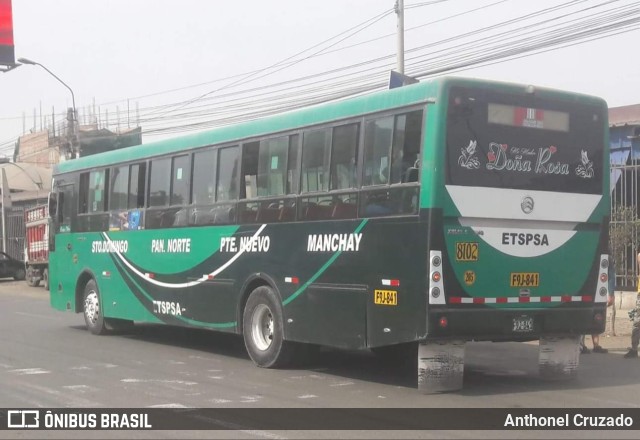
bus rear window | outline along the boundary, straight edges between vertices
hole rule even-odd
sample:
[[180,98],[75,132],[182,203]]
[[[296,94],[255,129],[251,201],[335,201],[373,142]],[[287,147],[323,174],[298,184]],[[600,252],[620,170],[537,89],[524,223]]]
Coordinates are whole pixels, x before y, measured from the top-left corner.
[[606,120],[603,107],[566,101],[539,98],[532,94],[510,94],[480,89],[453,87],[450,91],[447,124],[446,146],[447,150],[446,181],[449,185],[473,186],[596,194],[601,193],[604,174],[604,139]]

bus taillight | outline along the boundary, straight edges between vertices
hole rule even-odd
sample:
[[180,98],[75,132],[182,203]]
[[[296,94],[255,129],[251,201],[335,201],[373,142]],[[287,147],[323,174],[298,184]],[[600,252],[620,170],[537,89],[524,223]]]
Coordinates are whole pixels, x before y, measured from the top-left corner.
[[441,265],[442,267],[442,255],[441,251],[430,250],[429,267],[429,272],[428,303],[431,304],[445,305],[446,303],[443,279]]
[[448,325],[448,320],[445,316],[441,316],[439,320],[439,326],[442,328],[446,328]]
[[596,313],[594,316],[594,322],[599,323],[603,322],[604,318],[602,313]]
[[600,268],[598,280],[594,295],[594,303],[602,303],[607,301],[607,296],[609,288],[608,284],[609,278],[607,271],[609,267],[609,256],[606,254],[601,254],[600,259]]

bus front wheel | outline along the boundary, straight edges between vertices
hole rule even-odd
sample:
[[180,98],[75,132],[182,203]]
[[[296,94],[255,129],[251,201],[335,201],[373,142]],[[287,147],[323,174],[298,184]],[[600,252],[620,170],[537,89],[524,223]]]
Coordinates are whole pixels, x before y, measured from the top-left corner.
[[103,314],[101,308],[101,302],[99,292],[96,284],[94,280],[90,280],[85,286],[83,296],[83,310],[84,318],[87,328],[92,334],[99,335],[105,334],[107,331]]
[[260,286],[251,292],[246,304],[243,314],[243,333],[245,345],[248,353],[253,362],[260,367],[269,368],[285,366],[290,360],[292,347],[284,340],[283,319],[283,309],[278,297],[270,286]]

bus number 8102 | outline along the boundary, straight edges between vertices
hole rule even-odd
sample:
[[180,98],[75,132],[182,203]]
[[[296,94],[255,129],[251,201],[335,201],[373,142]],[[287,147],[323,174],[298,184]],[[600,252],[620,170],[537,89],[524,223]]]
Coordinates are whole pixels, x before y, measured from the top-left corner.
[[478,261],[478,243],[466,242],[456,242],[456,261]]

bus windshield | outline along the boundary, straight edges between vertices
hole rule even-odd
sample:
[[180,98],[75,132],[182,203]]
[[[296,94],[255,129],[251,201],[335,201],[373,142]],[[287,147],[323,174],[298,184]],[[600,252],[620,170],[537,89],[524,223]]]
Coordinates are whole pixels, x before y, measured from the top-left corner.
[[449,94],[446,137],[447,149],[447,167],[446,180],[448,185],[473,186],[596,194],[601,193],[603,180],[604,118],[604,108],[565,101],[538,98],[533,94],[509,94],[480,89],[452,87]]

